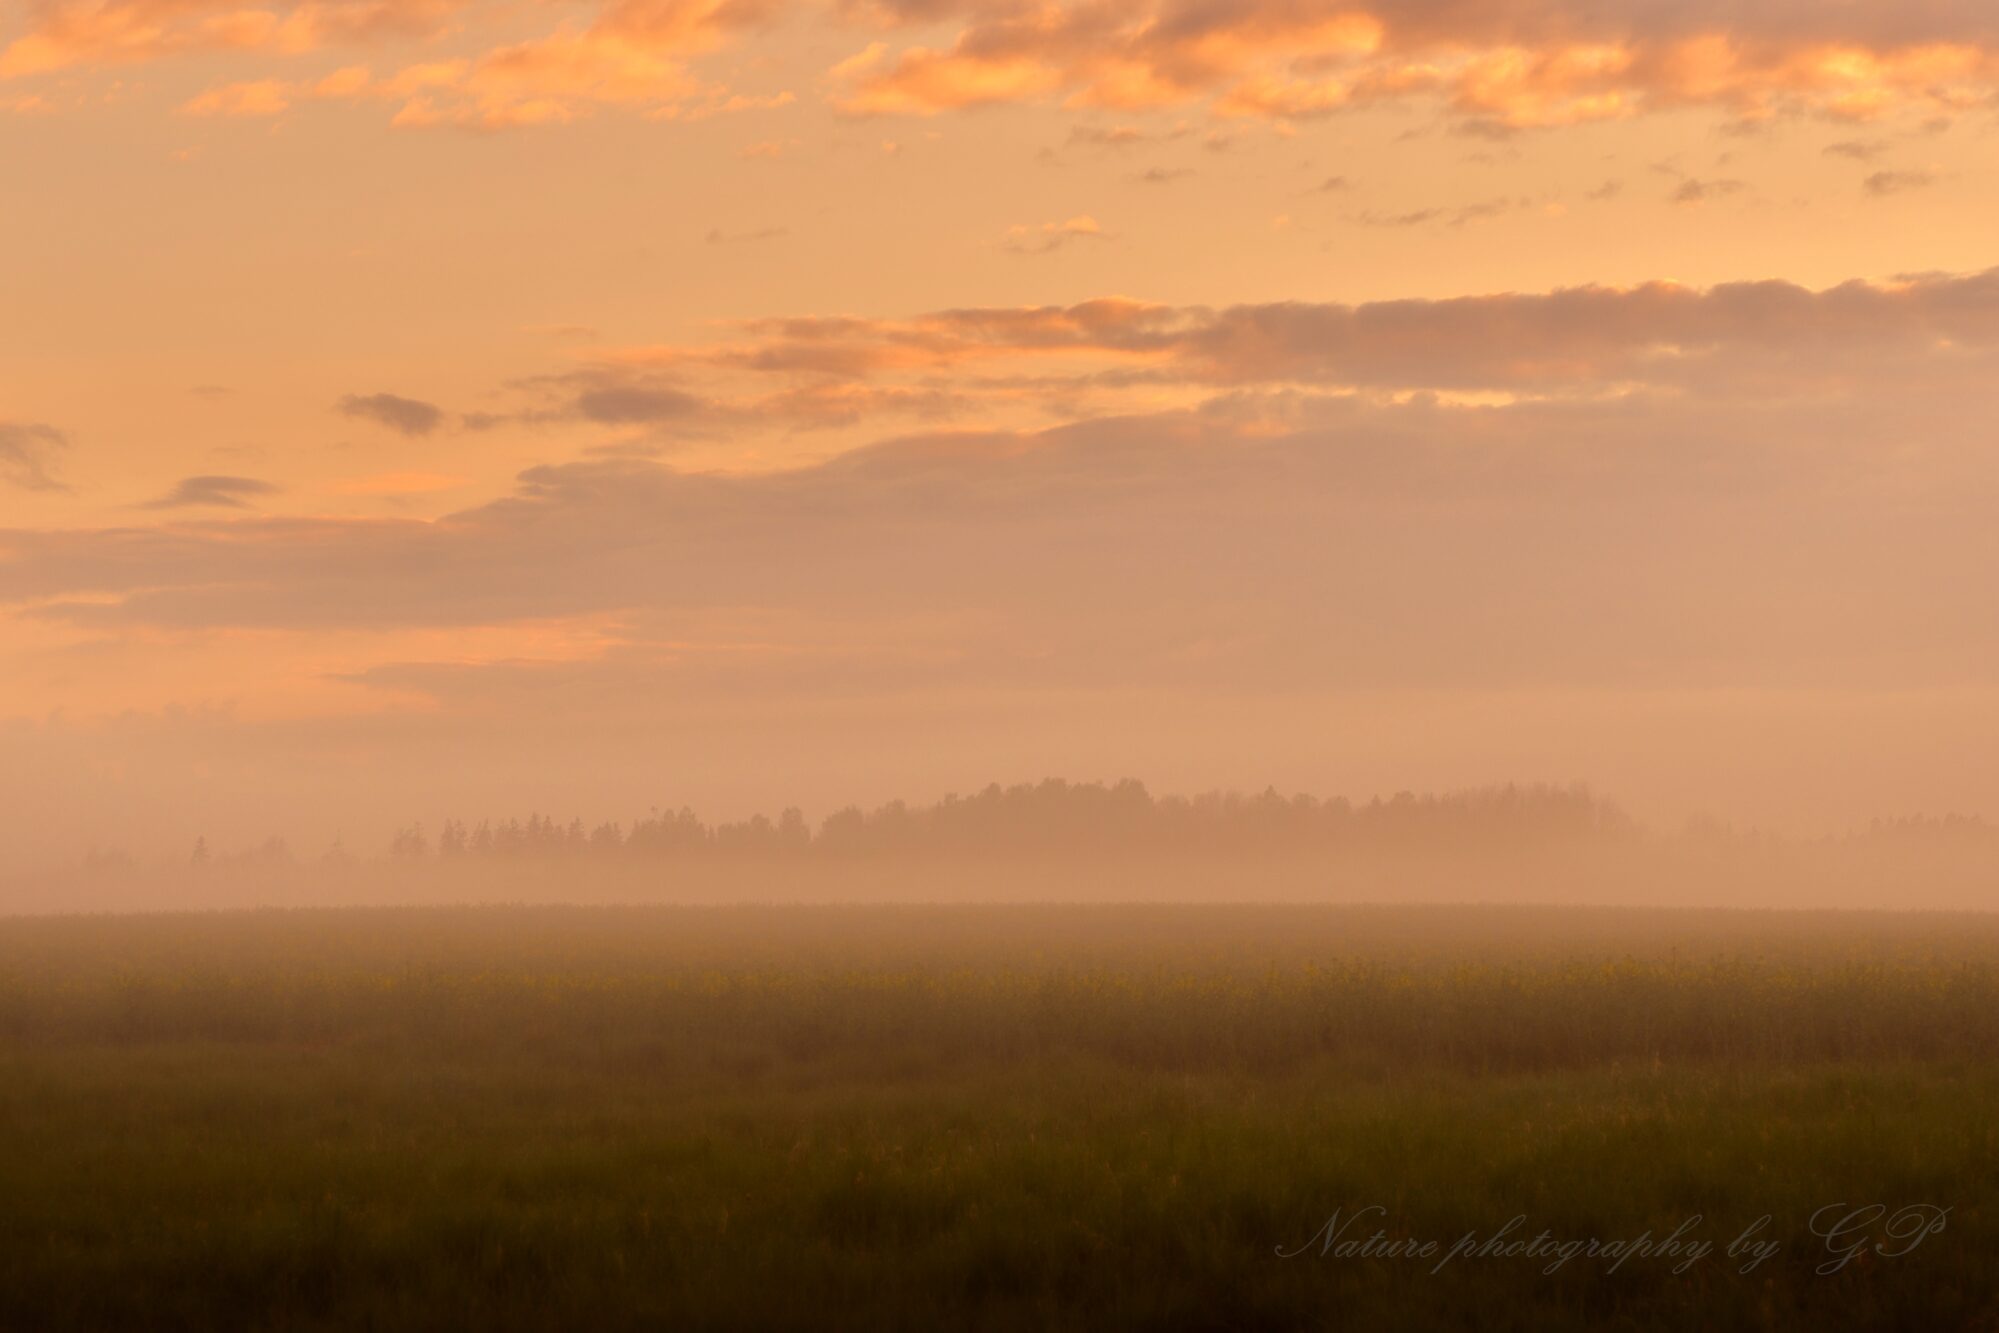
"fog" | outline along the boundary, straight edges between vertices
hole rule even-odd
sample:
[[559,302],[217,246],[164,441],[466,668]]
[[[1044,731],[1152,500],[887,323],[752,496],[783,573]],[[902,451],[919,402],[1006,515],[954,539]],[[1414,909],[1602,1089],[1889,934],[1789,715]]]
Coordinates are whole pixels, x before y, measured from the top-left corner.
[[199,836],[182,856],[145,860],[97,849],[76,865],[5,880],[0,909],[15,913],[453,903],[615,903],[1284,901],[1854,908],[1989,910],[1999,866],[1999,830],[1975,818],[1881,820],[1845,837],[1791,838],[1701,821],[1670,832],[1647,827],[1584,787],[1508,786],[1438,795],[1400,794],[1361,802],[1276,792],[1155,797],[1138,781],[1105,784],[1045,780],[917,805],[846,806],[814,824],[799,809],[711,823],[685,807],[618,822],[529,815],[400,825],[379,845],[339,841],[322,851],[300,852],[280,836],[237,847]]

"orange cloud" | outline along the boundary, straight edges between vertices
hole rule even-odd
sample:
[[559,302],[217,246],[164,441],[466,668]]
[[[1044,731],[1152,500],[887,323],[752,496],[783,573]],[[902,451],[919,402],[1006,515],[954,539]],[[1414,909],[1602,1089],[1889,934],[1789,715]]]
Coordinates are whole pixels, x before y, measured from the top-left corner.
[[135,63],[189,53],[260,50],[291,54],[334,44],[431,33],[469,0],[306,0],[262,6],[237,0],[42,0],[29,9],[27,30],[0,49],[0,78],[22,77],[81,66]]
[[1626,7],[1505,0],[1475,7],[1407,0],[1345,6],[1252,1],[1226,7],[1045,5],[1026,9],[967,7],[957,39],[948,47],[912,46],[896,52],[880,40],[833,71],[841,106],[856,114],[925,114],[993,103],[1064,100],[1070,104],[1138,108],[1205,102],[1220,114],[1292,119],[1409,97],[1437,97],[1459,117],[1507,129],[1577,124],[1684,105],[1710,105],[1750,119],[1796,110],[1860,120],[1908,109],[1954,112],[1991,104],[1999,81],[1999,33],[1971,8],[1945,5],[1935,22],[1852,24],[1837,13],[1787,8],[1780,14],[1747,17],[1700,4],[1632,13]]
[[293,93],[288,86],[278,80],[262,80],[254,82],[225,85],[209,89],[183,105],[181,110],[184,114],[200,116],[267,117],[280,114],[290,106]]
[[[797,386],[899,386],[930,391],[929,410],[988,410],[1033,402],[1059,413],[1080,394],[1144,403],[1178,387],[1406,391],[1593,396],[1640,386],[1676,391],[1755,383],[1758,392],[1852,384],[1867,366],[1902,362],[1954,369],[1972,349],[1999,350],[1999,270],[1971,276],[1937,276],[1886,283],[1853,282],[1818,291],[1779,281],[1724,284],[1703,290],[1668,283],[1362,304],[1286,302],[1218,308],[1168,306],[1110,297],[1069,306],[947,309],[900,320],[839,316],[762,320],[738,326],[745,337],[713,343],[629,347],[596,353],[589,371],[556,382],[606,395],[626,384],[678,385],[676,404],[718,401],[694,396],[684,379],[699,372],[708,391],[736,376]],[[759,396],[732,397],[732,413],[755,415]],[[1722,183],[1692,183],[1708,194]]]
[[1060,222],[1052,222],[1034,226],[1019,224],[1010,227],[1001,242],[1001,248],[1015,254],[1045,254],[1061,248],[1077,240],[1108,240],[1108,234],[1092,216],[1079,215]]
[[786,105],[792,95],[748,96],[704,84],[688,69],[688,58],[714,48],[732,31],[761,20],[761,12],[733,0],[612,0],[587,27],[563,29],[542,38],[491,49],[477,57],[413,65],[378,83],[348,74],[341,88],[320,87],[321,96],[382,97],[402,102],[391,123],[402,128],[444,125],[485,130],[566,123],[605,105],[640,109],[658,118],[689,118]]
[[[1706,106],[1752,121],[1795,112],[1864,121],[1911,110],[1951,116],[1994,104],[1999,87],[1999,26],[1972,0],[1911,7],[1785,3],[1746,8],[1702,0],[1667,5],[1551,0],[1247,0],[1226,6],[1162,0],[1108,6],[1067,0],[998,5],[970,0],[889,0],[871,5],[803,0],[603,0],[591,18],[523,42],[480,35],[512,30],[518,12],[493,0],[40,0],[20,34],[0,50],[0,79],[220,50],[282,55],[460,30],[471,38],[467,53],[412,66],[378,84],[337,76],[316,95],[398,98],[397,124],[493,128],[574,120],[600,104],[636,107],[657,115],[702,115],[772,102],[699,82],[687,63],[790,12],[871,24],[884,34],[830,70],[834,104],[853,115],[927,115],[1009,103],[1135,109],[1203,105],[1224,116],[1296,120],[1385,102],[1424,99],[1465,121],[1504,131],[1617,119],[1675,107]],[[951,39],[893,43],[896,30],[957,22]],[[259,71],[226,87],[263,86],[277,75]]]
[[[183,104],[192,115],[271,116],[304,99],[386,99],[399,104],[392,123],[403,127],[441,125],[489,129],[568,122],[603,104],[637,108],[659,117],[693,117],[786,105],[792,94],[751,95],[705,84],[690,72],[687,61],[769,17],[757,0],[606,0],[588,24],[567,24],[540,38],[491,46],[474,54],[422,60],[378,79],[365,66],[348,66],[311,79],[265,77],[219,84]],[[0,51],[0,79],[84,65],[132,62],[224,49],[286,55],[383,38],[435,35],[449,16],[470,9],[469,32],[505,17],[499,8],[472,0],[321,0],[263,8],[234,8],[234,0],[56,0],[38,11],[29,30]]]
[[[1838,396],[1798,391],[1793,380],[1668,396],[1450,406],[1435,399],[1229,392],[1192,408],[1074,418],[1048,430],[939,431],[877,443],[814,465],[750,474],[699,473],[624,458],[529,469],[509,497],[425,522],[260,517],[92,530],[0,531],[0,606],[25,623],[121,637],[145,631],[396,629],[615,616],[649,672],[682,653],[700,622],[753,612],[773,648],[804,648],[830,622],[852,640],[854,689],[993,683],[1127,690],[1142,682],[1228,691],[1365,686],[1781,683],[1989,681],[1999,634],[1973,571],[1991,563],[1991,524],[1964,495],[1991,471],[1981,434],[1992,407],[1994,333],[1972,359],[1935,343],[1949,304],[1992,304],[1975,286],[1920,291],[1884,343],[1922,353],[1889,357],[1860,330],[1882,312],[1865,292],[1693,294],[1688,319],[1797,357],[1821,342],[1861,342],[1871,354]],[[1651,318],[1646,306],[1586,306],[1539,317],[1611,335]],[[1560,353],[1531,315],[1478,330],[1482,341],[1517,334],[1525,357]],[[1938,367],[1952,368],[1954,393],[1935,393]],[[1884,437],[1926,445],[1882,450]]]

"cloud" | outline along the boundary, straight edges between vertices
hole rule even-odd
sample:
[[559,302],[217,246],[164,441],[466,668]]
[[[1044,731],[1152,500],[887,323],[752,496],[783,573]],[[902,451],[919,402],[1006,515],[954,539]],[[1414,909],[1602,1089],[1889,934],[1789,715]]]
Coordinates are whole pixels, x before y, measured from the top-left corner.
[[1079,215],[1063,221],[1047,223],[1036,226],[1017,224],[1009,228],[999,246],[1004,250],[1019,255],[1039,255],[1051,253],[1079,240],[1108,240],[1109,236],[1092,216]]
[[962,24],[946,44],[893,47],[880,40],[832,71],[845,109],[856,114],[928,114],[998,103],[1039,102],[1135,110],[1205,103],[1219,115],[1293,120],[1417,98],[1439,105],[1466,127],[1489,133],[1614,119],[1688,106],[1712,106],[1747,122],[1798,112],[1862,121],[1908,109],[1951,115],[1991,104],[1999,77],[1999,26],[1972,0],[1925,6],[1775,4],[1747,10],[1714,4],[1588,4],[1578,0],[1383,0],[1351,6],[1296,5],[1277,0],[1198,6],[1155,0],[1116,8],[1074,2],[1025,7],[965,3],[874,7],[887,24],[932,25],[950,16]]
[[[1999,634],[1967,569],[1988,568],[1999,542],[1964,487],[1990,470],[1981,443],[1991,390],[1940,398],[1917,377],[1889,374],[1842,401],[1768,394],[1753,408],[1690,397],[1477,407],[1311,395],[1223,395],[1186,410],[1074,421],[1045,431],[935,432],[890,439],[812,466],[755,474],[709,474],[625,459],[529,469],[509,497],[429,521],[251,518],[139,528],[0,533],[0,595],[36,622],[110,634],[127,628],[312,630],[585,622],[617,626],[604,669],[632,681],[683,682],[710,699],[771,690],[814,696],[979,686],[1054,691],[1184,688],[1210,693],[1336,688],[1667,687],[1992,681]],[[405,660],[366,679],[458,700],[483,688],[474,670],[416,672]],[[1929,442],[1921,453],[1880,451],[1882,433]],[[602,674],[573,670],[579,705]]]
[[1133,147],[1154,140],[1154,136],[1134,126],[1124,125],[1108,127],[1077,125],[1070,128],[1067,141],[1070,145],[1081,145],[1093,147],[1117,149]]
[[1382,213],[1370,210],[1350,215],[1347,220],[1365,226],[1388,228],[1411,228],[1441,222],[1453,227],[1461,227],[1497,218],[1523,205],[1518,201],[1500,198],[1449,208],[1434,207],[1398,213]]
[[1735,179],[1717,179],[1713,180],[1687,179],[1670,196],[1672,203],[1683,205],[1693,205],[1739,193],[1747,189],[1747,182]]
[[371,73],[366,66],[347,66],[323,77],[313,84],[311,90],[314,96],[325,98],[339,98],[359,96],[367,92],[371,84]]
[[238,0],[41,0],[23,7],[29,20],[24,31],[0,50],[0,79],[30,76],[84,66],[112,66],[225,51],[288,55],[334,45],[371,42],[390,37],[417,37],[434,33],[465,5],[465,0],[277,0],[265,7],[247,7]]
[[377,393],[370,395],[346,395],[336,404],[335,410],[346,416],[368,420],[409,436],[423,436],[436,430],[443,420],[443,412],[433,404],[388,393]]
[[[753,321],[704,344],[615,349],[532,387],[556,414],[623,433],[701,428],[738,442],[820,416],[876,426],[865,444],[810,463],[724,473],[613,457],[528,469],[505,497],[432,518],[364,519],[174,510],[112,528],[0,531],[0,614],[13,638],[73,637],[125,671],[158,660],[158,643],[211,644],[221,663],[201,676],[218,697],[338,673],[373,708],[492,718],[539,690],[548,727],[657,718],[663,695],[690,713],[779,704],[907,714],[925,700],[1058,699],[1074,713],[1155,690],[1213,705],[1360,690],[1788,690],[1998,687],[1999,637],[1978,572],[1999,561],[1999,538],[1978,502],[1994,476],[1985,427],[1999,402],[1999,273],[1806,288],[1779,282],[1571,289],[1435,300],[1177,307],[1111,298],[1065,306],[946,309],[894,320],[832,315]],[[350,482],[351,493],[414,494],[452,479],[401,475]],[[255,660],[226,657],[236,628],[258,629]],[[899,433],[879,422],[928,410],[955,415]],[[468,630],[514,645],[487,655],[460,648]]]
[[727,370],[706,377],[704,393],[688,389],[684,375],[615,360],[522,382],[517,387],[536,396],[537,402],[505,419],[545,422],[580,420],[621,429],[617,450],[624,453],[634,443],[663,445],[695,438],[731,437],[744,440],[758,431],[792,432],[844,428],[890,416],[941,421],[993,400],[930,385],[872,385],[810,373],[784,377],[777,387],[753,382],[726,393]]
[[353,95],[390,98],[401,104],[391,123],[402,128],[452,126],[485,131],[564,123],[579,119],[598,106],[621,106],[657,119],[702,120],[716,115],[789,106],[792,93],[749,94],[702,82],[688,66],[691,58],[713,50],[731,36],[767,23],[779,7],[754,0],[605,0],[587,27],[566,26],[540,38],[491,48],[474,57],[408,66],[380,84],[357,90]]
[[[1152,0],[1114,6],[1066,0],[1031,6],[978,0],[816,4],[770,0],[601,0],[589,15],[522,39],[518,8],[491,0],[272,0],[249,8],[235,0],[42,0],[0,55],[0,79],[226,52],[269,62],[317,51],[465,34],[468,51],[405,65],[379,77],[349,66],[316,83],[280,81],[275,66],[193,98],[190,111],[259,115],[306,97],[379,98],[395,104],[393,124],[490,130],[567,123],[610,105],[661,118],[693,118],[789,103],[790,92],[749,93],[704,81],[694,62],[800,13],[868,29],[868,43],[829,71],[835,105],[855,115],[928,115],[997,104],[1054,104],[1087,111],[1134,112],[1201,106],[1217,116],[1292,121],[1390,103],[1428,104],[1468,131],[1496,135],[1705,106],[1750,125],[1799,114],[1859,123],[1904,113],[1949,119],[1991,107],[1999,88],[1999,29],[1979,0],[1831,5],[1792,0],[1746,8],[1705,0],[1682,4],[1569,0],[1367,0],[1349,5],[1250,0],[1223,6]],[[1111,148],[1125,127],[1114,127],[1093,141]]]
[[1846,157],[1861,162],[1873,162],[1892,146],[1887,140],[1844,140],[1830,144],[1822,150],[1825,155]]
[[612,385],[588,389],[577,395],[573,405],[577,414],[592,421],[608,424],[653,423],[682,420],[701,414],[709,407],[701,398],[672,389],[623,385]]
[[[1703,289],[1668,283],[1349,304],[1282,302],[1223,307],[1173,306],[1110,297],[1068,306],[948,308],[897,320],[825,315],[750,321],[713,342],[604,349],[578,369],[529,384],[561,416],[618,426],[704,419],[736,431],[770,419],[792,424],[805,412],[960,409],[979,419],[1016,400],[1063,420],[1219,421],[1174,412],[1243,412],[1281,425],[1291,401],[1366,404],[1412,403],[1411,394],[1474,394],[1497,406],[1625,404],[1640,416],[1682,399],[1744,413],[1747,430],[1759,403],[1864,403],[1884,381],[1920,394],[1982,386],[1999,350],[1999,270],[1970,276],[1932,275],[1813,289],[1778,281],[1730,283]],[[973,439],[936,435],[923,457],[978,453]],[[47,446],[60,438],[46,428],[11,428],[7,439]],[[865,458],[918,458],[902,445],[888,452],[848,456],[837,467],[852,470]],[[1010,450],[1041,432],[991,431]]]
[[67,436],[53,427],[41,423],[0,421],[0,481],[17,488],[34,491],[60,492],[69,490],[53,473],[54,457],[68,446]]
[[1863,183],[1863,190],[1871,196],[1882,197],[1925,188],[1936,183],[1938,177],[1930,171],[1910,170],[1906,171],[1878,171],[1869,175]]
[[1513,210],[1518,206],[1515,201],[1508,199],[1493,199],[1459,207],[1451,214],[1451,226],[1462,226],[1477,222],[1491,220]]
[[253,478],[222,475],[202,475],[183,478],[165,495],[146,504],[146,508],[210,507],[247,508],[249,498],[278,494],[280,488],[269,482]]
[[1430,208],[1397,213],[1383,214],[1372,210],[1353,215],[1351,220],[1362,225],[1377,227],[1403,228],[1420,226],[1445,217],[1444,209]]
[[803,429],[843,429],[898,419],[1022,430],[1085,417],[1151,413],[1217,392],[1495,395],[1539,399],[1698,394],[1720,402],[1799,394],[1839,402],[1877,370],[1925,378],[1936,392],[1954,392],[1999,344],[1999,272],[1810,288],[1777,281],[1723,284],[1706,290],[1665,283],[1359,304],[1280,302],[1224,307],[1176,306],[1108,297],[1067,306],[949,308],[899,319],[838,316],[769,319],[725,327],[714,341],[598,348],[584,367],[523,385],[531,415],[717,434],[742,442]]
[[293,94],[286,84],[268,79],[220,86],[208,90],[183,104],[181,112],[188,115],[263,118],[279,115],[289,108]]
[[273,116],[305,100],[382,100],[396,106],[390,123],[403,128],[446,126],[483,131],[568,123],[604,106],[625,107],[659,119],[689,119],[789,105],[791,92],[747,93],[702,81],[688,63],[739,33],[767,23],[780,6],[753,0],[602,0],[588,23],[568,22],[535,38],[518,40],[509,6],[485,0],[281,0],[268,9],[245,9],[226,0],[54,0],[43,5],[36,24],[0,54],[0,78],[83,65],[139,62],[223,50],[290,56],[329,47],[378,44],[383,38],[431,38],[451,26],[486,42],[471,52],[428,59],[378,75],[365,66],[349,65],[312,79],[292,80],[269,76],[214,86],[182,104],[189,115]]

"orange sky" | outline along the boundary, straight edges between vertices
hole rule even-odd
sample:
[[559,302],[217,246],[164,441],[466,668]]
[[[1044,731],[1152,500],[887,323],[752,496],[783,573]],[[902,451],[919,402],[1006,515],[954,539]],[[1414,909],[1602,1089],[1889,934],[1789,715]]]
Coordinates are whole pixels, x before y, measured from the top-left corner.
[[1589,780],[1662,821],[1702,811],[1811,831],[1905,810],[1999,810],[1999,620],[1991,610],[1998,324],[1999,11],[1984,3],[1884,4],[1413,0],[1369,5],[569,0],[13,0],[0,10],[0,796],[30,817],[0,867],[74,857],[88,842],[177,845],[185,831],[369,838],[397,819],[535,807],[598,816],[687,800],[715,814],[938,792],[1048,774],[1363,793],[1513,779]]

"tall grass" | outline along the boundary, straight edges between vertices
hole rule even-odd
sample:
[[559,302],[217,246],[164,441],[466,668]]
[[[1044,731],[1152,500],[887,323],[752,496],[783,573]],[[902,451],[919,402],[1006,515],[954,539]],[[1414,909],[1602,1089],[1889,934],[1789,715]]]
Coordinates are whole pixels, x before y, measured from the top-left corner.
[[343,1043],[451,1054],[502,1047],[523,1057],[678,1067],[1010,1060],[1070,1053],[1152,1068],[1275,1067],[1315,1059],[1476,1070],[1562,1068],[1616,1060],[1805,1060],[1979,1057],[1999,1052],[1999,932],[1984,918],[1473,909],[1233,908],[570,909],[273,913],[12,921],[0,928],[0,1035],[16,1043]]
[[[1987,918],[1471,909],[913,908],[304,912],[0,922],[0,1328],[1577,1329],[1990,1328],[1999,1310],[1993,1214],[1999,1176],[1999,933]],[[1720,1243],[1767,1212],[1780,1254],[1749,1276],[1718,1260],[1689,1271],[1468,1262],[1435,1274],[1387,1263],[1281,1258],[1339,1210],[1373,1204],[1399,1235],[1451,1237],[1522,1214],[1564,1236],[1662,1234],[1693,1213]],[[1950,1206],[1950,1228],[1913,1255],[1822,1276],[1809,1214],[1841,1199]]]

